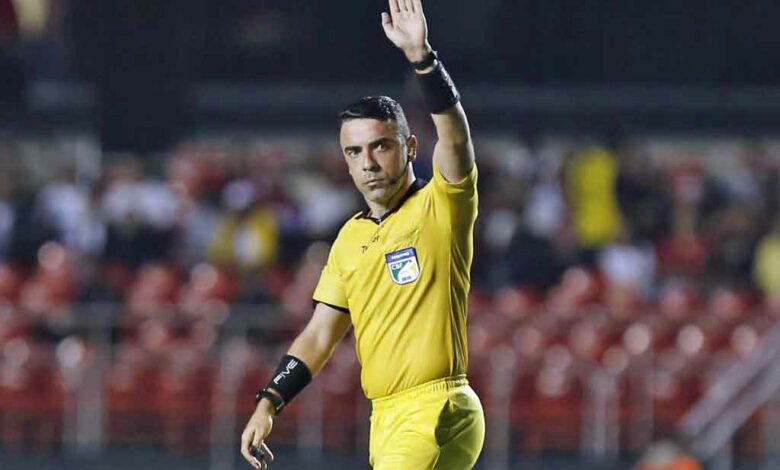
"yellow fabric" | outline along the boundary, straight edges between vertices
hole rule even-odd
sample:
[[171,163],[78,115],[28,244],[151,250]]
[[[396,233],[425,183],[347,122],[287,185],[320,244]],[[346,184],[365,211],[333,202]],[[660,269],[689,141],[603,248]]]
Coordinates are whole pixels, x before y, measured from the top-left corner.
[[574,231],[580,244],[585,247],[597,247],[613,241],[618,237],[621,227],[621,216],[616,196],[617,164],[612,153],[600,148],[594,148],[577,155],[567,167],[566,174],[566,187],[572,214]]
[[480,453],[484,441],[485,425],[481,403],[463,375],[447,379],[441,379],[373,402],[371,419],[370,462],[375,470],[434,470],[466,470],[472,468]]
[[[355,332],[357,355],[362,367],[361,381],[364,393],[370,399],[376,399],[442,378],[465,374],[467,370],[466,304],[470,283],[470,269],[473,253],[473,228],[477,213],[477,171],[475,166],[468,177],[457,183],[448,183],[435,167],[431,182],[408,198],[398,209],[379,224],[369,219],[358,217],[352,218],[342,228],[333,246],[313,297],[317,301],[348,309]],[[403,280],[419,276],[411,282],[400,284],[393,280],[393,262],[388,262],[386,255],[413,248],[416,253],[405,260],[406,266],[395,274]]]
[[208,247],[207,259],[212,263],[234,265],[245,270],[252,270],[265,266],[276,259],[278,248],[278,226],[275,213],[271,209],[257,208],[243,218],[233,214],[225,216],[219,223],[214,236]]
[[780,295],[780,234],[775,234],[767,236],[760,242],[756,252],[754,266],[754,277],[757,284],[766,296],[776,296]]

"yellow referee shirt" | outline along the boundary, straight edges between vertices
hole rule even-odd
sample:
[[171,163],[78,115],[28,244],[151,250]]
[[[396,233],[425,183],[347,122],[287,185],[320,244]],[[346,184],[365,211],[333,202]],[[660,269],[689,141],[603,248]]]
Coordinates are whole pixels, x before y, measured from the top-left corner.
[[465,374],[468,369],[466,327],[467,305],[473,249],[473,228],[477,213],[477,171],[475,166],[468,177],[457,183],[448,183],[435,167],[432,182],[415,181],[397,208],[379,220],[367,218],[367,210],[346,222],[336,238],[314,294],[314,300],[349,311],[357,343],[357,355],[362,367],[362,387],[367,398],[374,399],[390,395],[433,380]]

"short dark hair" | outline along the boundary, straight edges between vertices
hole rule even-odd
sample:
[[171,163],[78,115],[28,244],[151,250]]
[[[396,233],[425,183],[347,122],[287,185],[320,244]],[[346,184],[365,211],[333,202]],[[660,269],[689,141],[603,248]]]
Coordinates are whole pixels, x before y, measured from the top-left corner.
[[344,122],[356,119],[374,119],[385,122],[390,121],[395,123],[400,134],[405,137],[409,137],[411,134],[407,119],[401,106],[398,102],[387,96],[368,96],[350,104],[344,110],[339,113],[339,128]]

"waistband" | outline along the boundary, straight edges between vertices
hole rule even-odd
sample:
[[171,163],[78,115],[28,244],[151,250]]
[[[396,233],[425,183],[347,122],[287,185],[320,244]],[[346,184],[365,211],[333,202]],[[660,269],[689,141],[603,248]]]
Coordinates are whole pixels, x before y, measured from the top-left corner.
[[371,402],[374,410],[380,410],[389,408],[401,401],[405,401],[412,400],[426,394],[451,390],[460,387],[465,386],[469,384],[465,374],[439,379],[415,386],[400,392],[372,400]]

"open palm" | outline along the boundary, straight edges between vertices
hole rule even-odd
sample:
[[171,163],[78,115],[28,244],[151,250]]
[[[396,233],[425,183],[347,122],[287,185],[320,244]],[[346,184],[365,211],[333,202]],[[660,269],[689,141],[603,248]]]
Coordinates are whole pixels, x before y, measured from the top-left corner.
[[419,53],[424,55],[427,45],[427,26],[422,7],[421,0],[389,0],[389,12],[382,13],[382,25],[386,35],[394,45],[403,51],[412,60],[419,60],[423,57],[413,57]]

